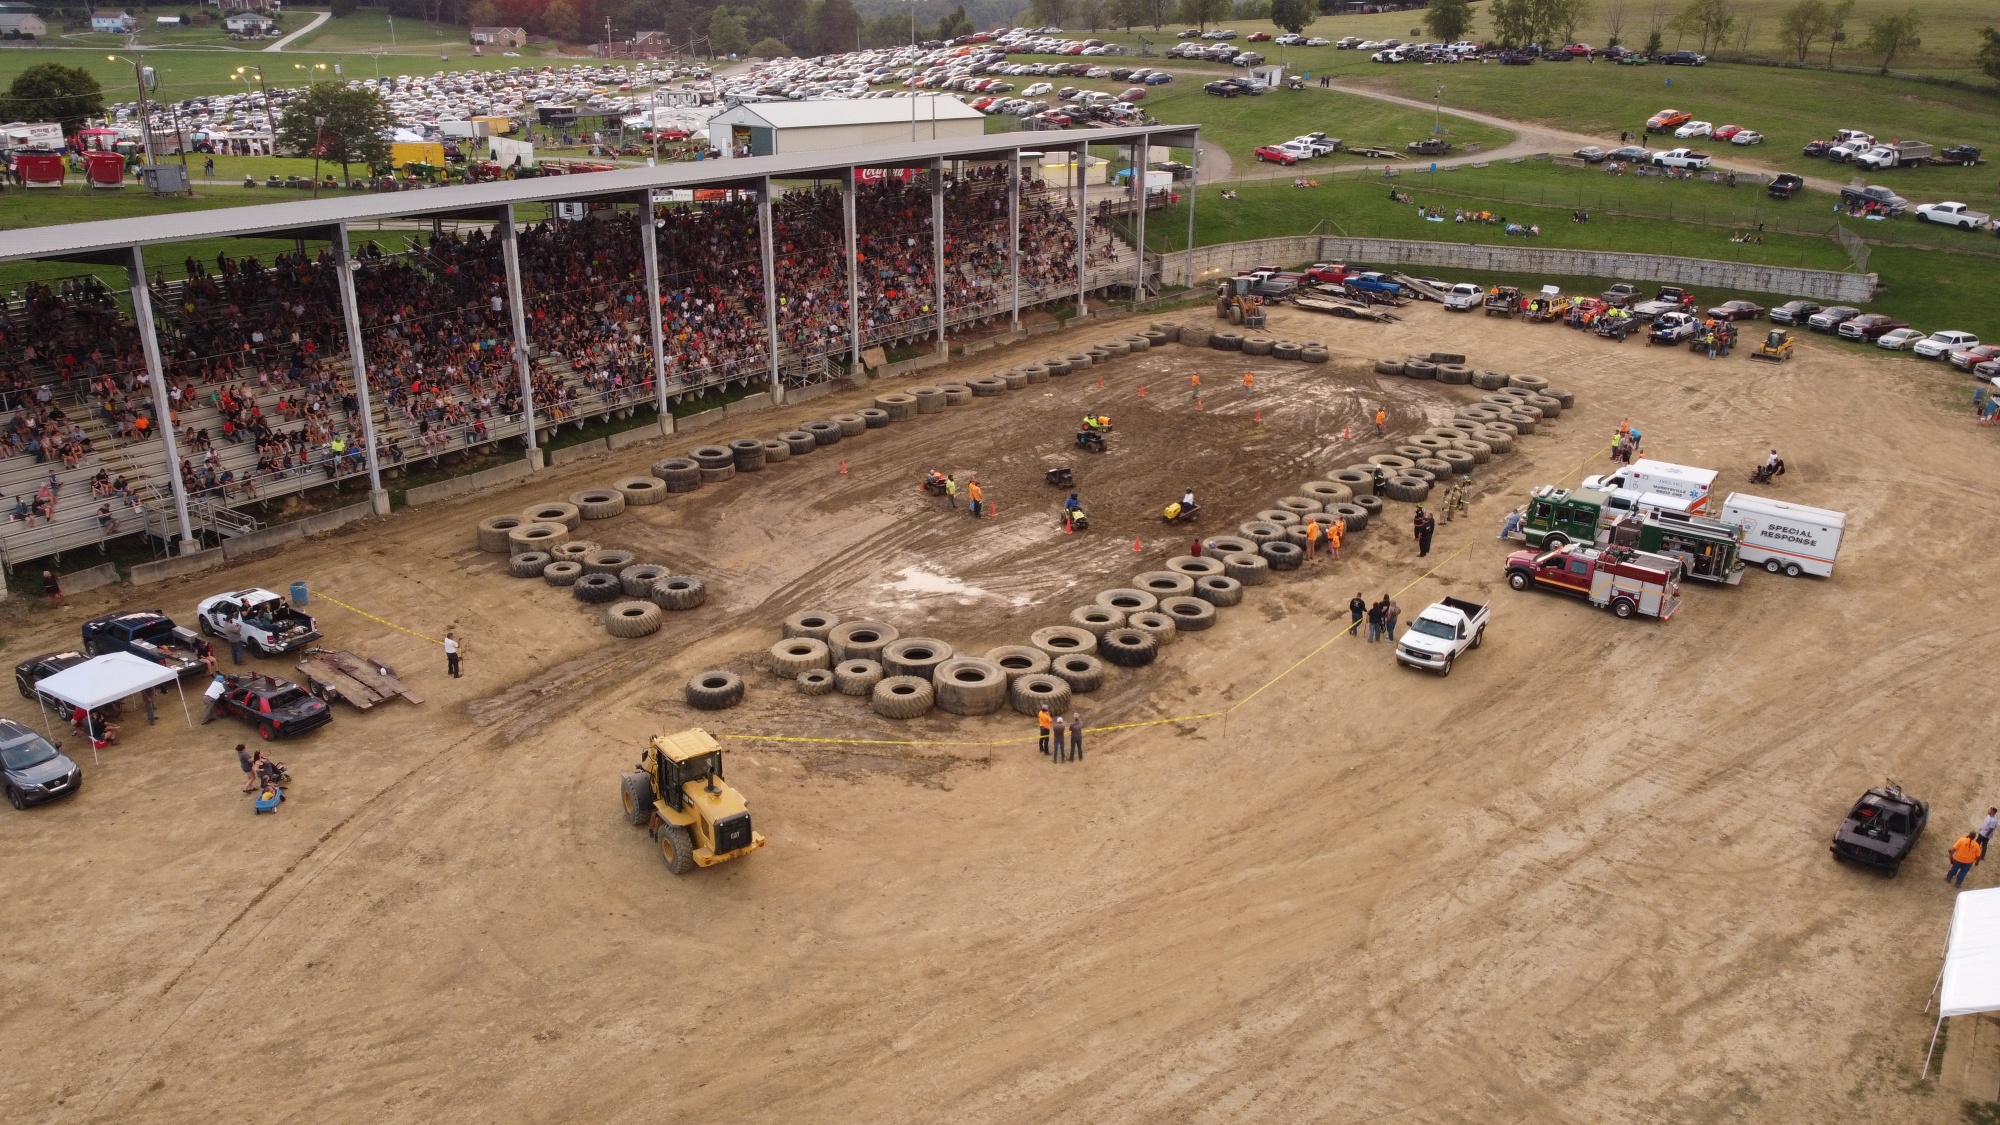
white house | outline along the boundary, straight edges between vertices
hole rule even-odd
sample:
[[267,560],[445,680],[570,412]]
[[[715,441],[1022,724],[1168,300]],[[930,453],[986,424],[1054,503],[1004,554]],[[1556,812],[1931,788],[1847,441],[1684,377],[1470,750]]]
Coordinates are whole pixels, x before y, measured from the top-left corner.
[[747,103],[714,115],[708,126],[709,138],[725,158],[799,153],[903,141],[972,138],[985,134],[985,116],[954,95],[926,95],[914,98]]
[[91,28],[93,32],[116,33],[122,34],[135,32],[138,28],[138,20],[123,11],[94,11],[91,16]]
[[249,35],[264,35],[275,27],[275,21],[265,15],[245,12],[230,15],[224,18],[223,23],[224,29],[234,34]]
[[0,37],[13,38],[28,38],[41,39],[47,35],[47,27],[43,20],[31,12],[7,11],[0,11]]

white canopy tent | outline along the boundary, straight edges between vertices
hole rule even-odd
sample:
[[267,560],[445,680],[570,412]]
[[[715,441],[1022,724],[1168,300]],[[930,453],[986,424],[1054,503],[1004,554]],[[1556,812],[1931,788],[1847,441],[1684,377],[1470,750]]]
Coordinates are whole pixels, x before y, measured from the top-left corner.
[[[180,692],[182,707],[189,726],[193,725],[187,710],[184,690],[179,690],[178,677],[175,671],[126,652],[117,652],[98,656],[40,681],[35,685],[39,704],[51,698],[89,712],[172,681]],[[45,727],[53,737],[45,704],[42,708]],[[98,759],[93,745],[94,763]]]
[[[1958,893],[1956,897],[1953,918],[1938,989],[1939,1014],[1932,1041],[1932,1052],[1944,1018],[2000,1010],[2000,888]],[[1924,1074],[1928,1074],[1930,1056],[1928,1052]]]

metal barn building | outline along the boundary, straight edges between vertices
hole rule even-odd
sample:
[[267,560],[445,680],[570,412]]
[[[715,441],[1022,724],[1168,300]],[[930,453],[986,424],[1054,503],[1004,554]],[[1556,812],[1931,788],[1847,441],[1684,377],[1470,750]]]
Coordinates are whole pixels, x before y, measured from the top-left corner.
[[901,143],[974,139],[985,134],[985,117],[954,95],[928,95],[910,98],[828,101],[748,103],[718,113],[708,123],[709,142],[722,151],[723,158],[798,154],[884,143]]

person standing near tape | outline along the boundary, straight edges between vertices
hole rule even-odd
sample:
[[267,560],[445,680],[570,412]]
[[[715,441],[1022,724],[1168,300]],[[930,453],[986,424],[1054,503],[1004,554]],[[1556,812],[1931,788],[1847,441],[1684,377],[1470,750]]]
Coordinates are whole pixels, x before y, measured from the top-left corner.
[[1304,547],[1304,556],[1309,562],[1313,561],[1321,535],[1321,526],[1318,522],[1310,521],[1305,524],[1303,531],[1305,540]]
[[454,678],[461,678],[460,663],[460,645],[453,631],[447,631],[443,644],[445,654],[447,659],[448,675]]
[[1052,724],[1052,718],[1048,707],[1044,705],[1039,708],[1037,716],[1037,723],[1039,731],[1039,748],[1041,753],[1046,754],[1050,753],[1050,740]]
[[1073,708],[1068,717],[1068,721],[1070,736],[1070,758],[1074,761],[1080,761],[1083,756],[1083,740],[1084,728],[1079,712]]
[[1053,748],[1052,761],[1058,763],[1065,761],[1064,743],[1067,726],[1065,716],[1057,715],[1052,719],[1051,740]]
[[1355,636],[1361,636],[1360,626],[1368,611],[1368,605],[1363,594],[1358,592],[1349,602],[1351,618],[1349,634]]

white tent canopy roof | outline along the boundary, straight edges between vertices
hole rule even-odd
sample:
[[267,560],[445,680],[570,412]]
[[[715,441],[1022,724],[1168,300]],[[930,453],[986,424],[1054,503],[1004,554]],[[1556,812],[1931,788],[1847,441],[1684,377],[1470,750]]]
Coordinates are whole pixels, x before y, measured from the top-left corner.
[[2000,1010],[2000,888],[1961,893],[1957,894],[1942,978],[1940,998],[1941,1015],[1945,1017]]
[[116,652],[99,656],[39,681],[35,687],[38,693],[87,710],[93,710],[150,688],[175,682],[178,676],[174,671],[129,653]]

